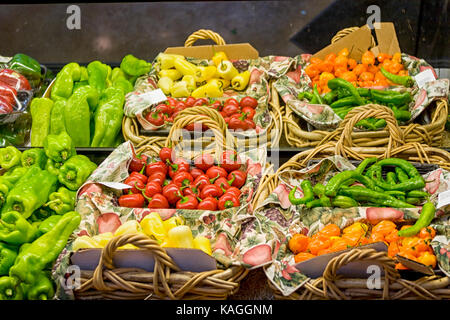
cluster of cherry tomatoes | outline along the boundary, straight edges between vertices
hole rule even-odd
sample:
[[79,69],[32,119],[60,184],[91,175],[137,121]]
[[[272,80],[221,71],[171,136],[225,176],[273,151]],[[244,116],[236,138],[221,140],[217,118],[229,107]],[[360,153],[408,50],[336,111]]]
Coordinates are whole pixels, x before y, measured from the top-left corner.
[[[294,234],[288,243],[289,248],[295,255],[294,259],[296,263],[303,261],[325,254],[342,250],[361,245],[377,242],[385,242],[388,246],[388,256],[394,259],[397,254],[404,257],[434,268],[436,265],[436,258],[431,248],[430,243],[436,234],[435,230],[431,227],[423,228],[417,236],[409,237],[399,237],[397,227],[394,222],[387,220],[382,220],[370,229],[368,224],[357,222],[342,230],[335,224],[330,224],[326,226],[318,232],[310,237],[302,234]],[[399,262],[396,265],[396,269],[408,269]],[[403,229],[412,226],[402,226],[401,231]]]
[[[234,98],[229,98],[224,101],[215,100],[204,98],[197,98],[189,97],[185,99],[181,98],[177,99],[176,98],[168,97],[166,102],[158,105],[151,111],[145,115],[145,119],[153,125],[158,127],[163,126],[166,122],[173,123],[174,120],[178,113],[187,108],[198,106],[208,106],[218,111],[223,117],[229,129],[236,130],[244,130],[255,129],[256,127],[254,120],[253,120],[258,102],[254,97],[246,96],[239,101]],[[186,130],[193,131],[194,129],[194,122],[185,127]],[[207,126],[202,124],[202,130],[206,130]]]
[[153,161],[145,155],[134,155],[129,167],[130,176],[123,182],[131,187],[118,199],[119,205],[124,207],[141,208],[145,207],[165,209],[169,208],[214,211],[240,206],[241,187],[246,183],[247,173],[241,170],[242,162],[236,151],[228,150],[222,153],[218,166],[211,154],[203,154],[194,159],[194,166],[190,165],[185,159],[174,157],[172,149],[165,147],[160,150],[159,154],[160,160]]

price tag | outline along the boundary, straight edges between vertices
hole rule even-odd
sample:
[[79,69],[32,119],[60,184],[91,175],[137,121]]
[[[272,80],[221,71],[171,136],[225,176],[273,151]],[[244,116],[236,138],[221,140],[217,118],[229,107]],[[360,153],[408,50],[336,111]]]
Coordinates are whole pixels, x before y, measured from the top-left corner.
[[438,197],[438,201],[437,208],[438,209],[450,204],[450,190],[447,190],[447,191],[439,193]]
[[140,95],[140,98],[144,99],[148,104],[149,105],[153,105],[167,100],[167,98],[166,96],[161,89],[157,89]]
[[437,80],[436,79],[431,69],[428,69],[416,75],[414,78],[420,88],[424,87],[426,83],[433,81]]
[[128,189],[132,188],[131,186],[126,184],[115,182],[98,182],[101,184],[113,189],[123,190],[124,189]]

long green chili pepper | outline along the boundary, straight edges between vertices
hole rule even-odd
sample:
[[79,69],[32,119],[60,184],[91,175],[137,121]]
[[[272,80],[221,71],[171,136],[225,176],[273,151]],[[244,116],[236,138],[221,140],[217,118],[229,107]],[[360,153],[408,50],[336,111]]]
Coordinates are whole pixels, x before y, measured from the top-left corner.
[[319,198],[320,199],[315,199],[306,203],[306,207],[308,208],[321,207],[331,207],[332,205],[330,198],[324,195]]
[[390,184],[396,184],[397,182],[397,178],[395,173],[391,171],[386,174],[386,182]]
[[325,190],[325,195],[333,197],[336,196],[337,193],[342,184],[349,179],[353,179],[363,184],[368,188],[373,190],[377,189],[374,181],[367,177],[362,175],[355,170],[341,172],[332,177],[327,184]]
[[407,174],[400,168],[399,167],[395,167],[395,171],[398,179],[400,183],[401,182],[404,182],[408,180],[409,178]]
[[382,67],[381,66],[380,71],[387,79],[396,84],[398,84],[402,85],[406,87],[411,87],[414,85],[414,81],[412,77],[410,76],[403,76],[395,75],[387,71]]
[[353,85],[353,84],[343,79],[339,78],[336,78],[329,80],[327,84],[329,88],[333,90],[336,89],[341,88],[345,89],[355,98],[358,105],[364,105],[365,103],[364,99],[362,98],[361,97],[357,90]]
[[305,179],[301,183],[301,188],[303,193],[303,197],[301,198],[297,198],[295,197],[295,193],[298,187],[294,187],[290,192],[288,197],[291,204],[296,205],[300,204],[304,204],[314,199],[314,195],[313,188],[310,181]]
[[332,206],[335,207],[345,208],[356,207],[358,206],[358,204],[355,200],[351,198],[346,196],[339,195],[335,197],[334,197],[332,201]]
[[373,190],[359,186],[354,186],[350,187],[342,187],[339,191],[339,195],[342,195],[350,197],[357,201],[364,201],[375,204],[379,205],[383,205],[396,208],[414,208],[415,206],[405,202],[401,201],[390,195],[383,192]]
[[409,197],[418,198],[425,198],[429,197],[429,193],[428,193],[424,191],[418,190],[413,190],[407,193],[408,198]]
[[318,183],[313,187],[313,191],[314,195],[319,197],[323,195],[324,195],[325,191],[325,186],[323,184],[319,183]]
[[415,205],[419,205],[421,203],[422,199],[414,197],[407,197],[405,201],[408,203]]
[[313,95],[315,99],[316,97],[317,103],[318,104],[323,104],[322,98],[321,97],[319,93],[317,87],[317,83],[315,86],[314,84]]
[[413,226],[399,231],[397,236],[404,237],[408,237],[413,236],[420,232],[421,229],[426,227],[429,226],[435,215],[436,208],[432,202],[427,202],[423,205],[419,219],[417,220]]

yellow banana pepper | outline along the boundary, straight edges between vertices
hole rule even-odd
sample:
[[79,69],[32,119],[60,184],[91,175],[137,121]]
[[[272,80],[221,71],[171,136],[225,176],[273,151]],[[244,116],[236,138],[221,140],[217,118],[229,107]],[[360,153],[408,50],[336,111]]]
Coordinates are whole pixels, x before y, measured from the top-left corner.
[[114,233],[114,236],[119,236],[125,234],[131,234],[140,233],[142,232],[142,228],[138,221],[134,220],[129,220],[125,222],[125,223],[118,227]]
[[158,87],[165,93],[163,94],[169,95],[171,91],[171,89],[173,85],[173,81],[171,78],[167,77],[161,77],[158,82]]
[[208,83],[214,82],[218,82],[218,84],[221,89],[225,89],[228,88],[231,82],[231,81],[225,79],[213,78],[208,81]]
[[157,62],[160,64],[160,68],[163,69],[169,69],[174,67],[174,61],[176,58],[185,60],[184,56],[175,54],[172,54],[160,53],[157,58]]
[[140,224],[144,233],[150,237],[154,238],[160,243],[164,241],[167,236],[167,232],[165,228],[164,227],[163,222],[158,212],[151,212],[151,213],[147,215],[141,220]]
[[238,70],[235,68],[231,61],[227,60],[225,60],[221,62],[217,68],[217,72],[220,76],[222,78],[227,80],[231,80],[236,76],[239,74]]
[[185,81],[179,81],[175,83],[174,83],[171,89],[170,93],[172,97],[177,98],[183,97],[187,97],[190,95],[190,91],[189,91],[187,82]]
[[182,77],[182,81],[185,81],[187,83],[187,87],[189,91],[191,91],[195,90],[197,86],[196,85],[196,81],[194,76],[190,75],[186,75]]
[[217,66],[224,60],[228,60],[227,55],[222,51],[218,51],[220,52],[215,52],[212,58],[212,60],[215,66]]
[[86,235],[79,237],[74,240],[72,245],[72,249],[73,251],[77,251],[81,249],[96,248],[100,248],[100,246],[98,242],[92,238]]
[[173,228],[180,225],[183,225],[184,223],[181,217],[177,217],[173,216],[173,217],[163,221],[163,225],[165,229],[166,233]]
[[249,82],[250,74],[250,73],[248,70],[241,73],[240,73],[231,80],[231,84],[233,88],[234,89],[239,91],[244,90],[247,86]]
[[197,66],[185,60],[176,58],[175,60],[174,58],[174,67],[183,75],[191,75],[195,76],[198,70]]
[[168,77],[175,81],[176,80],[180,79],[182,76],[182,75],[178,70],[174,69],[164,69],[166,70],[161,70],[158,74],[158,75],[160,78],[164,77]]
[[212,255],[212,253],[210,241],[209,239],[203,236],[196,236],[193,241],[195,250],[196,249],[199,249],[208,254],[208,255]]
[[211,79],[216,75],[217,69],[215,66],[209,66],[203,67],[205,66],[199,66],[196,75],[196,81],[197,83],[201,83],[205,81],[207,81]]
[[98,243],[99,247],[105,247],[108,242],[113,238],[113,234],[111,232],[108,232],[93,236],[92,239]]
[[207,90],[206,84],[195,89],[191,94],[192,97],[197,98],[207,97],[206,92],[206,88]]
[[189,227],[185,225],[181,225],[183,226],[178,226],[171,229],[168,233],[168,238],[169,242],[172,247],[181,248],[194,248],[194,241],[190,227]]

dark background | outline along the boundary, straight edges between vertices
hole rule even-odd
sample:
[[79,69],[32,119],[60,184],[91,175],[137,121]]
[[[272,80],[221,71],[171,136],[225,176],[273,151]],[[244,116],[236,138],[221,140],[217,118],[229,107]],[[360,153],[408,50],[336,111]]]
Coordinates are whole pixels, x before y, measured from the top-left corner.
[[[347,27],[364,25],[368,17],[366,10],[369,5],[375,4],[381,7],[381,20],[394,22],[402,51],[425,59],[437,68],[448,68],[449,53],[448,26],[448,0],[393,0],[389,1],[375,0],[312,0],[293,1],[245,1],[155,2],[78,4],[81,9],[81,30],[70,30],[66,27],[67,7],[71,4],[44,4],[0,5],[0,55],[11,56],[19,52],[29,54],[43,64],[60,64],[72,61],[84,63],[97,59],[107,63],[118,63],[128,52],[150,61],[168,46],[181,46],[190,34],[199,29],[211,29],[219,33],[228,43],[250,42],[263,55],[282,55],[293,56],[304,52],[313,53],[326,46],[337,31]],[[197,44],[212,43],[199,40]]]

